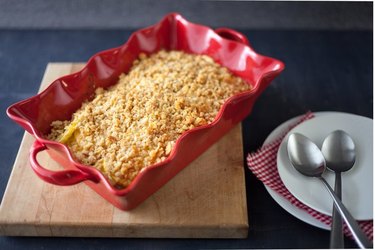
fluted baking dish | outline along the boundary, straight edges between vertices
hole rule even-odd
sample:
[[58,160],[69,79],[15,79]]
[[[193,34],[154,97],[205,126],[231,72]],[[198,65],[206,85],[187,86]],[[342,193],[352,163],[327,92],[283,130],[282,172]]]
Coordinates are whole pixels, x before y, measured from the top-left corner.
[[[120,209],[129,210],[135,207],[157,190],[202,153],[250,113],[257,98],[268,85],[284,69],[284,64],[278,60],[257,54],[251,47],[246,37],[239,32],[226,28],[222,28],[214,30],[208,27],[188,22],[180,14],[172,13],[163,18],[160,22],[152,26],[134,32],[125,44],[119,47],[100,52],[91,57],[83,69],[76,73],[61,77],[52,82],[48,88],[39,94],[10,106],[7,111],[8,116],[20,125],[36,139],[30,151],[30,160],[31,166],[37,175],[46,182],[58,185],[71,185],[83,182],[89,186],[99,194]],[[234,75],[240,77],[253,86],[251,90],[232,96],[224,104],[212,123],[186,131],[179,137],[169,156],[163,161],[145,168],[139,173],[128,187],[120,189],[112,186],[104,175],[94,167],[84,165],[74,160],[67,146],[55,141],[47,140],[45,135],[49,133],[51,122],[55,120],[69,120],[71,116],[81,105],[84,101],[93,97],[96,88],[101,87],[106,88],[116,83],[120,74],[129,70],[134,60],[142,53],[151,54],[162,49],[183,51],[187,53],[208,55],[221,65],[228,68]],[[63,166],[64,170],[58,171],[52,171],[45,168],[38,163],[36,155],[43,150],[47,151],[49,155]]]

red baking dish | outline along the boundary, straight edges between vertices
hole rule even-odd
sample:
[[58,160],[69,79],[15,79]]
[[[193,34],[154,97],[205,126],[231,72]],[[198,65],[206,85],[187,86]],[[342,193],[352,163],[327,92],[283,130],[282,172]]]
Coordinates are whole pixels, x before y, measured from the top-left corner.
[[[47,182],[58,185],[72,185],[77,183],[84,182],[99,194],[120,209],[129,210],[135,207],[156,191],[248,115],[251,111],[254,103],[257,98],[273,79],[284,69],[284,65],[281,61],[257,54],[250,46],[246,37],[239,32],[226,28],[222,28],[214,30],[202,25],[190,23],[179,14],[173,13],[163,18],[160,22],[152,26],[134,32],[126,43],[119,47],[100,52],[91,57],[83,69],[76,73],[64,76],[52,82],[48,88],[39,94],[10,106],[7,111],[8,116],[36,138],[30,152],[30,162],[33,169],[40,178]],[[96,87],[107,87],[116,83],[120,74],[128,71],[133,62],[141,52],[150,54],[162,49],[183,51],[187,53],[208,55],[220,64],[226,67],[234,74],[242,78],[252,85],[252,89],[229,98],[221,108],[214,121],[210,124],[189,130],[180,136],[169,156],[166,160],[143,169],[128,187],[119,189],[111,185],[106,178],[95,168],[83,165],[74,160],[68,148],[63,144],[45,139],[44,135],[50,131],[50,125],[53,120],[69,120],[73,112],[81,106],[82,102],[93,96]],[[62,165],[65,170],[53,171],[46,169],[38,163],[36,155],[46,149],[50,156]]]

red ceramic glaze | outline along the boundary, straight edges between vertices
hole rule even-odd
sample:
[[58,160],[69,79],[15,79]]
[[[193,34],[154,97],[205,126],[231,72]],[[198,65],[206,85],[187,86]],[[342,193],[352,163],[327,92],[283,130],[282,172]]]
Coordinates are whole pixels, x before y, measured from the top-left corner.
[[[83,69],[76,73],[64,76],[52,82],[48,88],[39,94],[10,106],[7,111],[8,116],[36,138],[30,152],[30,159],[31,165],[36,174],[44,181],[58,185],[72,185],[77,183],[84,182],[99,194],[120,209],[129,210],[135,207],[157,190],[190,163],[251,112],[255,100],[268,85],[284,68],[284,64],[278,60],[257,54],[250,46],[246,36],[236,31],[226,28],[213,30],[208,27],[188,22],[180,14],[172,13],[163,18],[160,22],[150,27],[139,30],[133,33],[125,44],[119,47],[100,52],[91,57]],[[162,49],[183,51],[188,53],[208,55],[253,86],[252,90],[233,96],[226,101],[211,124],[192,129],[182,134],[178,139],[172,151],[166,160],[143,169],[128,187],[121,189],[112,186],[104,176],[95,168],[83,165],[74,160],[68,148],[63,144],[43,138],[50,130],[51,121],[70,119],[73,112],[78,109],[85,100],[92,97],[97,87],[107,87],[116,83],[120,74],[129,70],[133,61],[142,52],[150,54]],[[43,168],[36,159],[37,154],[46,149],[50,156],[65,168],[61,171],[53,171]]]

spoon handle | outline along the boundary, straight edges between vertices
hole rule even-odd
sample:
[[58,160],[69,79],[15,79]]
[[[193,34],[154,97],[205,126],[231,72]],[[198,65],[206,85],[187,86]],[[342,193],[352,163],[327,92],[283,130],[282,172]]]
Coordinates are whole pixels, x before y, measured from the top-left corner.
[[[337,211],[335,204],[333,207],[332,218],[332,222],[330,238],[330,248],[333,249],[343,249],[344,247],[344,240],[342,228],[342,219],[340,215],[338,209]],[[341,173],[336,171],[335,176],[335,186],[334,191],[337,196],[341,201],[342,198],[342,193],[341,188],[342,190],[341,177]]]
[[332,189],[325,179],[322,177],[318,177],[323,183],[329,192],[333,200],[336,207],[345,221],[359,247],[364,248],[372,248],[372,243],[366,236],[360,228],[356,221],[349,212],[344,205],[337,196]]

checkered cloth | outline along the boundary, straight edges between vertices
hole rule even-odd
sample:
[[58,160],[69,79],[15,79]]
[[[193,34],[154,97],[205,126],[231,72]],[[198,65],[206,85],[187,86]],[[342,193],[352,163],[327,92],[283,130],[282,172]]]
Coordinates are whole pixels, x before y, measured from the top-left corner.
[[[330,226],[332,222],[331,216],[320,213],[305,205],[293,196],[284,185],[277,170],[277,155],[278,149],[283,139],[289,131],[301,123],[314,117],[313,113],[309,112],[304,115],[294,124],[288,127],[287,131],[284,131],[277,139],[270,143],[261,147],[258,151],[248,154],[247,159],[247,163],[249,168],[260,181],[287,199],[295,206],[306,211],[309,214],[316,219]],[[359,221],[359,225],[368,237],[372,240],[373,238],[373,220],[369,220],[367,221]],[[348,227],[344,224],[344,234],[350,237],[352,236]]]

